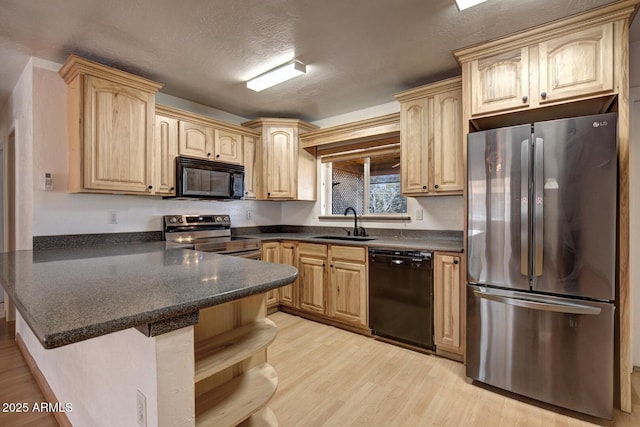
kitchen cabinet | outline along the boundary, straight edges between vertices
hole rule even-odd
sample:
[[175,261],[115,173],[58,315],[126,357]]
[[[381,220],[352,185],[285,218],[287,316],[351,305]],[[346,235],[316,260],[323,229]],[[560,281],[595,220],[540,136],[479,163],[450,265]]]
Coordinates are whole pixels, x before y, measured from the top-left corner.
[[245,199],[257,199],[257,185],[258,187],[257,178],[258,174],[256,172],[260,170],[260,166],[258,163],[258,158],[256,155],[259,143],[259,137],[244,136],[243,143],[245,174]]
[[258,175],[258,200],[309,200],[314,201],[316,197],[316,185],[317,165],[315,153],[315,148],[303,149],[298,138],[300,134],[318,128],[314,125],[295,119],[284,119],[263,118],[243,123],[245,127],[261,131],[261,149],[256,152],[258,159],[257,164],[261,166]]
[[462,99],[461,78],[457,77],[410,90],[394,95],[401,104],[400,123],[401,190],[404,195],[416,196],[462,194],[464,187],[464,180],[462,108]]
[[462,356],[464,355],[463,327],[463,313],[462,288],[464,284],[462,277],[462,261],[460,253],[451,253],[435,252],[434,257],[434,314],[435,344],[438,352],[442,351]]
[[299,301],[299,309],[318,314],[324,315],[326,311],[326,298],[327,258],[327,246],[319,244],[300,243],[298,247],[298,261],[299,277],[298,281]]
[[[286,241],[282,241],[280,249],[280,263],[290,265],[297,268],[297,246],[296,242]],[[280,305],[292,307],[297,307],[298,280],[289,285],[279,288]]]
[[[281,246],[280,242],[267,242],[262,244],[261,253],[261,260],[263,261],[275,263],[280,263],[280,256]],[[266,297],[266,304],[268,309],[275,307],[279,304],[279,289],[274,289],[267,292]]]
[[214,131],[213,127],[204,124],[191,122],[184,120],[180,120],[179,125],[179,154],[185,156],[207,159],[213,160],[214,146]]
[[366,248],[330,245],[329,250],[329,260],[330,274],[328,287],[329,293],[328,315],[336,320],[366,328],[368,324],[368,281],[366,260],[367,256]]
[[463,67],[463,75],[468,70],[468,79],[470,94],[470,111],[472,116],[481,116],[494,113],[535,108],[545,105],[607,93],[614,91],[614,22],[607,22],[571,30],[550,32],[553,36],[541,37],[537,34],[529,39],[525,37],[516,40],[510,39],[502,46],[496,46],[495,42],[490,43],[489,53],[485,55],[480,54],[467,58],[464,50],[456,53],[462,63],[468,63],[468,67]]
[[178,121],[174,118],[156,114],[156,124],[154,137],[157,156],[156,164],[157,170],[156,182],[157,182],[156,194],[170,196],[175,195],[175,172],[176,168],[175,163],[175,159],[178,154]]
[[214,148],[215,160],[231,163],[242,164],[243,146],[242,134],[219,129],[215,129],[214,134]]
[[121,193],[128,194],[155,194],[156,180],[154,164],[157,157],[154,144],[155,110],[155,92],[162,86],[152,81],[71,55],[58,72],[68,85],[69,174],[68,183],[69,192]]

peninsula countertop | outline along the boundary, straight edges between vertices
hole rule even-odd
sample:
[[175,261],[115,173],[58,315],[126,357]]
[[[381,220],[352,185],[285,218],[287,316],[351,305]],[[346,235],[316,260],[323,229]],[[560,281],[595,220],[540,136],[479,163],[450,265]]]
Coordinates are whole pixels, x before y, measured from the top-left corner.
[[45,348],[53,348],[129,328],[168,320],[190,314],[196,314],[199,309],[239,299],[286,285],[294,281],[298,274],[294,267],[184,249],[165,249],[164,242],[114,246],[98,246],[78,248],[7,252],[0,254],[0,282],[24,319]]

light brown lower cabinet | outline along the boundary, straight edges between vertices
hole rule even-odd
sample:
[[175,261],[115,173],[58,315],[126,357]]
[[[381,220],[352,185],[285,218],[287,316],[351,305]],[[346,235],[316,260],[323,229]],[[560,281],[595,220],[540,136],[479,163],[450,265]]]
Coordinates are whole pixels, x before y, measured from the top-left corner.
[[[297,267],[297,244],[294,242],[282,241],[280,249],[280,263]],[[297,280],[290,285],[279,288],[279,303],[284,306],[295,307],[297,303],[297,296],[298,282]]]
[[298,282],[299,294],[299,309],[322,315],[326,314],[326,287],[328,256],[327,253],[327,245],[317,244],[300,243],[298,249],[298,260],[299,278]]
[[[261,252],[261,257],[262,261],[270,262],[275,263],[280,263],[280,253],[281,243],[276,241],[277,242],[267,242],[262,244]],[[277,306],[279,303],[279,289],[274,289],[266,293],[266,302],[267,310]]]
[[435,344],[438,352],[442,351],[460,356],[464,356],[463,315],[463,297],[462,262],[462,256],[458,253],[446,253],[436,252],[434,259],[434,310]]
[[329,260],[330,274],[328,286],[329,292],[328,314],[330,318],[360,327],[368,327],[368,284],[366,260],[367,249],[363,247],[350,247],[329,245]]

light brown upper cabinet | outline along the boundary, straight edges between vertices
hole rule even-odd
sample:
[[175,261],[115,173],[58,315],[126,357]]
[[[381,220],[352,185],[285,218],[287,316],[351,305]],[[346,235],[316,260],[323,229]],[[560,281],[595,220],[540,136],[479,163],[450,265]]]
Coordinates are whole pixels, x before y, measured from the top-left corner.
[[492,42],[485,52],[477,52],[477,47],[471,48],[472,53],[462,50],[455,53],[463,65],[463,75],[468,68],[469,95],[471,116],[480,116],[498,113],[539,107],[545,105],[609,93],[614,90],[614,22],[608,22],[579,29],[572,29],[565,31],[551,31],[548,35],[509,39],[499,46]]
[[413,196],[449,194],[462,194],[464,186],[463,173],[462,99],[461,78],[457,77],[410,90],[394,95],[401,104],[400,121],[401,163],[401,186],[403,194]]
[[179,154],[186,156],[213,160],[214,144],[214,131],[213,127],[205,124],[197,123],[184,120],[180,120],[179,125]]
[[258,173],[258,199],[265,200],[316,200],[316,185],[317,165],[315,153],[315,149],[305,149],[301,147],[299,140],[299,134],[318,128],[314,125],[295,119],[260,118],[242,125],[262,132],[260,148],[256,153],[257,161],[261,169]]
[[242,146],[243,143],[241,134],[219,129],[215,129],[214,136],[214,160],[238,164],[242,164],[243,153]]
[[158,185],[156,189],[156,194],[169,195],[175,195],[175,172],[176,168],[175,163],[175,159],[178,154],[178,121],[174,118],[156,114],[155,141],[155,146],[157,157],[155,164],[156,166],[156,181]]
[[157,184],[154,163],[157,155],[154,144],[155,110],[155,92],[162,86],[152,81],[71,55],[58,72],[68,85],[69,172],[68,191],[73,192],[117,193],[132,194],[155,194]]
[[259,138],[250,136],[244,136],[243,143],[243,155],[245,170],[245,199],[257,199],[257,189],[258,185],[257,180],[258,175],[257,171],[259,171],[258,157],[256,155],[259,143]]

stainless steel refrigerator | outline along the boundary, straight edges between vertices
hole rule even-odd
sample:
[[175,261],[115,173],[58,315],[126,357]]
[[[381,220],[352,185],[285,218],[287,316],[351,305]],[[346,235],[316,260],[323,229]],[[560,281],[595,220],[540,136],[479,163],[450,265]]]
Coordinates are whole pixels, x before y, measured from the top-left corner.
[[617,128],[616,113],[549,121],[472,133],[468,135],[467,332],[467,377],[529,397],[583,413],[610,419],[612,415],[614,380],[614,316],[616,292]]

